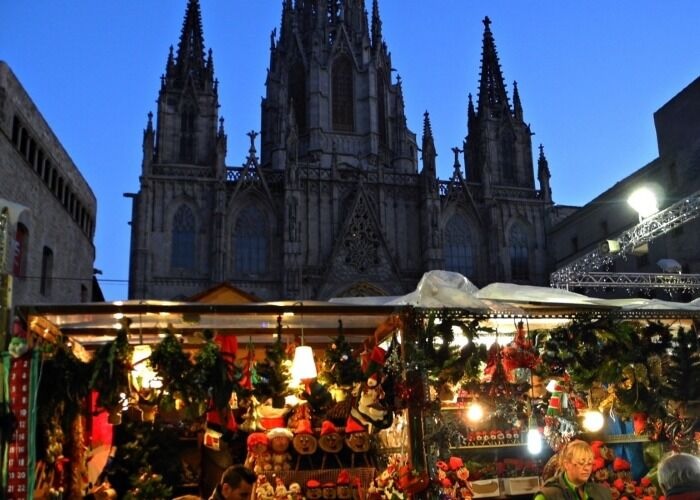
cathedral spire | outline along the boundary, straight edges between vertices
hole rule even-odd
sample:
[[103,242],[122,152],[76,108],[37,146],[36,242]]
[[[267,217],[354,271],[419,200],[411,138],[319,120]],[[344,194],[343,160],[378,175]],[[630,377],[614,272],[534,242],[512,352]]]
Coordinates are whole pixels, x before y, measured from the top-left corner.
[[491,20],[486,16],[483,21],[485,27],[484,32],[483,39],[481,67],[481,75],[478,99],[478,107],[479,113],[488,108],[491,115],[498,115],[509,109],[509,104],[494,39],[490,28]]
[[381,46],[382,40],[382,22],[379,13],[378,0],[373,0],[372,7],[371,34],[371,41],[373,49],[376,50]]
[[178,46],[175,67],[178,78],[182,78],[190,75],[200,82],[207,73],[207,66],[205,60],[201,15],[199,0],[189,0]]
[[423,170],[427,172],[436,172],[436,164],[435,159],[437,155],[436,153],[430,119],[427,109],[424,114],[422,146]]
[[519,94],[517,85],[517,81],[513,81],[513,116],[518,120],[522,121],[523,117],[523,112]]
[[541,143],[539,146],[538,171],[538,178],[543,199],[548,202],[551,202],[551,191],[550,180],[551,176],[547,160],[544,153],[544,148]]

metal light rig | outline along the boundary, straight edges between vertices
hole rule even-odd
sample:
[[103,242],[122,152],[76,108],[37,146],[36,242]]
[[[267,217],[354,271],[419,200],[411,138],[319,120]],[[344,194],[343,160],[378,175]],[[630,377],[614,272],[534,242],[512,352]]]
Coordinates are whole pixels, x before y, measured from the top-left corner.
[[700,274],[656,273],[621,273],[594,271],[611,263],[617,257],[625,257],[630,254],[637,248],[677,228],[700,215],[700,190],[662,210],[641,220],[638,224],[620,233],[616,238],[603,241],[598,247],[572,261],[551,274],[550,283],[552,287],[567,289],[575,287],[596,288],[624,288],[628,289],[657,288],[669,290],[687,290],[700,289]]

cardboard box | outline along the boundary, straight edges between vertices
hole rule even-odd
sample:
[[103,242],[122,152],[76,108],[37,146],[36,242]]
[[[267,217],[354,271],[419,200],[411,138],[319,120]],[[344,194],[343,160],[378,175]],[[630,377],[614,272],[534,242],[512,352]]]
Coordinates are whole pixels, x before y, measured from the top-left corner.
[[473,481],[470,483],[473,494],[473,498],[498,497],[501,493],[500,488],[500,484],[498,479],[487,479],[485,480],[481,480]]
[[525,476],[527,477],[508,478],[504,479],[504,487],[506,495],[515,495],[534,494],[539,490],[540,484],[540,480],[538,476]]

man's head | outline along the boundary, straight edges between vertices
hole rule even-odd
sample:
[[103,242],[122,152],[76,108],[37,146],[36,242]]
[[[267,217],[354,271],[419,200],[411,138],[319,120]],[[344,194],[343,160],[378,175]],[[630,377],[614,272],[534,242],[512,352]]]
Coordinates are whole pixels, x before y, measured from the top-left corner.
[[590,446],[587,442],[580,440],[575,440],[568,443],[561,453],[560,464],[570,482],[577,486],[583,485],[589,478],[592,472],[594,454]]
[[229,467],[223,472],[220,483],[220,488],[222,496],[227,500],[250,500],[252,492],[253,486],[257,478],[255,473],[249,469],[241,465],[234,465]]
[[658,466],[658,479],[659,485],[665,494],[674,488],[683,487],[700,489],[700,458],[686,453],[676,453],[668,456],[662,459]]

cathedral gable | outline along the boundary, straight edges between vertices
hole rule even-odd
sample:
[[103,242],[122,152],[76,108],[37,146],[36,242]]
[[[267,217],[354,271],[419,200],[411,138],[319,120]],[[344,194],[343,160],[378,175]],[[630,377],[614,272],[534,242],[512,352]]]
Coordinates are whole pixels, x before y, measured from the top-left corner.
[[331,51],[332,57],[336,57],[340,54],[348,55],[351,59],[355,67],[359,69],[360,65],[352,49],[352,45],[344,25],[340,24],[336,29],[337,36],[334,39]]
[[365,281],[385,282],[398,279],[398,269],[384,238],[378,219],[372,206],[371,200],[361,184],[352,206],[348,212],[342,230],[338,236],[325,274],[324,287],[335,289],[342,283]]

